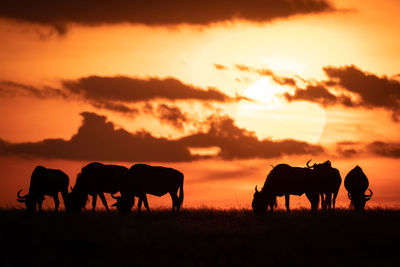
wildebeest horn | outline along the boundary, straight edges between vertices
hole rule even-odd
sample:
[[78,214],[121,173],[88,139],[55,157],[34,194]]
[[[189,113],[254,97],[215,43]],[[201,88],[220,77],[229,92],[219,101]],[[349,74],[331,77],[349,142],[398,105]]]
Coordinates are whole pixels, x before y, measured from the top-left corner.
[[370,194],[366,195],[368,194],[365,194],[365,200],[370,200],[372,197],[373,193],[371,189],[367,189],[370,191]]
[[272,169],[274,169],[274,165],[271,164],[270,167],[271,165]]
[[17,196],[19,199],[26,199],[28,195],[29,194],[27,194],[23,196],[20,195],[20,193],[24,190],[22,189],[18,191]]
[[257,189],[257,184],[255,187],[255,192],[259,193],[259,191]]
[[308,160],[306,164],[308,168],[312,168],[312,166],[309,166],[310,161],[311,163],[311,158],[309,161]]
[[112,198],[118,200],[121,198],[113,195],[115,194],[111,194]]

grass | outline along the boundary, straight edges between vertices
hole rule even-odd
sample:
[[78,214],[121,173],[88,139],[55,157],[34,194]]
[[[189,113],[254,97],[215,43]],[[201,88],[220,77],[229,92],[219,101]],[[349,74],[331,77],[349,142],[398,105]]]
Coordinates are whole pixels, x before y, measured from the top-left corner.
[[0,265],[5,266],[18,264],[55,265],[92,265],[99,266],[145,264],[192,265],[269,264],[273,265],[288,264],[318,264],[322,266],[354,265],[367,266],[400,266],[400,210],[375,209],[360,213],[342,210],[312,214],[307,210],[295,210],[288,214],[283,211],[260,218],[255,218],[250,210],[187,209],[183,209],[177,216],[166,210],[156,210],[151,213],[120,215],[116,213],[96,212],[87,212],[73,215],[62,213],[55,214],[49,211],[41,214],[26,214],[23,210],[3,209],[0,213],[0,229],[1,246]]

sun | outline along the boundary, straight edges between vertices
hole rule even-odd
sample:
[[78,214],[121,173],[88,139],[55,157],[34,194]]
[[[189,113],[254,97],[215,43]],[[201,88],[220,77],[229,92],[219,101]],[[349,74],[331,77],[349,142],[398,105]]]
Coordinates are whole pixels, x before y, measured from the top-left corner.
[[271,109],[275,109],[282,106],[282,104],[279,98],[275,97],[276,95],[285,91],[282,87],[274,83],[270,77],[262,77],[247,88],[244,93],[244,96],[256,102],[263,103],[264,108]]
[[275,140],[290,139],[316,143],[320,140],[325,124],[326,118],[325,110],[316,104],[307,102],[287,102],[282,96],[283,93],[288,91],[288,88],[275,83],[270,77],[262,77],[247,88],[243,94],[249,100],[242,100],[237,107],[236,120],[237,125],[253,132],[261,139],[268,138]]

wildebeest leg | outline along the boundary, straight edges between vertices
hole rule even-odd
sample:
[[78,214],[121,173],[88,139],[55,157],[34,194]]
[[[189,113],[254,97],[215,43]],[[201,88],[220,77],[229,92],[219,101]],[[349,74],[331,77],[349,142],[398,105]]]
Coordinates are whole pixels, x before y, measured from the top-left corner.
[[291,195],[287,194],[285,196],[285,204],[288,214],[290,211],[290,205],[289,207],[290,196]]
[[320,193],[321,201],[321,207],[323,210],[327,208],[325,206],[326,204],[326,198],[324,198],[324,193]]
[[95,211],[96,204],[97,200],[97,194],[93,194],[92,197],[92,210]]
[[329,211],[332,207],[332,193],[327,193],[326,196],[326,209],[329,209]]
[[333,195],[332,200],[332,204],[334,210],[335,208],[335,202],[338,192],[334,192]]
[[102,193],[98,193],[99,196],[103,204],[108,212],[110,211],[108,207],[106,199],[104,195],[104,193],[100,192]]
[[172,200],[172,210],[173,212],[177,211],[177,210],[179,203],[179,199],[177,195],[175,195],[177,194],[173,192],[169,192],[170,195]]
[[56,193],[52,196],[54,200],[55,204],[55,212],[59,211],[58,210],[58,209],[60,202],[58,196],[58,192]]
[[141,208],[143,200],[143,199],[142,195],[139,195],[138,206],[138,213],[142,212],[141,211]]
[[273,213],[275,205],[276,205],[276,196],[272,196],[274,197],[270,197],[267,201],[267,206],[268,204],[270,208],[269,212],[272,213]]
[[43,200],[41,197],[40,200],[39,198],[37,202],[38,208],[38,209],[41,213],[42,209],[42,204]]
[[149,211],[150,213],[150,211],[147,198],[146,194],[143,194],[143,198],[144,206],[146,207],[147,211]]

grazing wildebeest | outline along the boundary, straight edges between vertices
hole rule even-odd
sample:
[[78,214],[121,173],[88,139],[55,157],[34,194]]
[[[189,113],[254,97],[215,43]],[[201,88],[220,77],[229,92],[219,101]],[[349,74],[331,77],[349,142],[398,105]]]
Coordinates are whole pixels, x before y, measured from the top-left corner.
[[[149,209],[146,194],[152,194],[160,197],[168,193],[169,193],[172,199],[172,211],[179,211],[180,208],[183,202],[183,189],[184,175],[180,172],[172,168],[169,168],[157,166],[152,166],[144,164],[135,164],[129,169],[130,177],[124,181],[128,183],[123,185],[120,197],[114,197],[118,201],[112,206],[116,206],[119,211],[126,212],[130,210],[134,204],[134,196],[139,196],[138,207],[138,212],[140,212],[142,203],[143,202],[148,211]],[[179,197],[178,194],[178,189],[179,191]]]
[[355,210],[359,211],[363,211],[365,207],[366,202],[372,198],[373,192],[369,188],[370,194],[365,194],[365,193],[369,186],[369,182],[367,177],[359,166],[356,166],[346,175],[344,183],[345,187],[348,192],[348,197],[351,201],[351,205],[353,206]]
[[306,194],[311,204],[311,211],[317,211],[319,200],[319,192],[318,183],[316,183],[316,179],[315,172],[309,168],[293,167],[286,164],[279,164],[273,168],[267,176],[263,188],[259,192],[256,187],[252,204],[253,212],[256,214],[262,214],[266,212],[269,206],[270,213],[272,212],[275,205],[277,196],[285,196],[285,205],[288,212],[290,211],[289,200],[290,195],[299,195]]
[[40,212],[42,209],[42,204],[45,195],[53,197],[55,205],[55,211],[57,211],[60,203],[58,196],[58,193],[61,192],[64,203],[66,206],[66,199],[68,192],[69,177],[62,171],[57,169],[49,169],[42,166],[37,166],[32,173],[31,178],[28,195],[20,196],[22,189],[18,191],[17,196],[18,197],[17,201],[25,204],[28,211],[32,212],[36,211],[37,205]]
[[324,162],[324,163],[309,165],[310,159],[306,164],[308,168],[313,169],[316,175],[319,179],[317,181],[320,192],[321,198],[321,207],[324,209],[328,209],[335,208],[335,202],[342,180],[339,171],[331,166],[331,162],[329,161]]
[[92,196],[92,208],[95,212],[97,197],[97,194],[108,212],[109,210],[104,194],[105,193],[116,193],[121,190],[121,185],[128,176],[128,170],[125,166],[111,165],[107,165],[97,162],[93,162],[82,168],[81,173],[79,173],[74,187],[68,197],[69,206],[68,210],[74,212],[79,211],[86,206],[88,194]]

